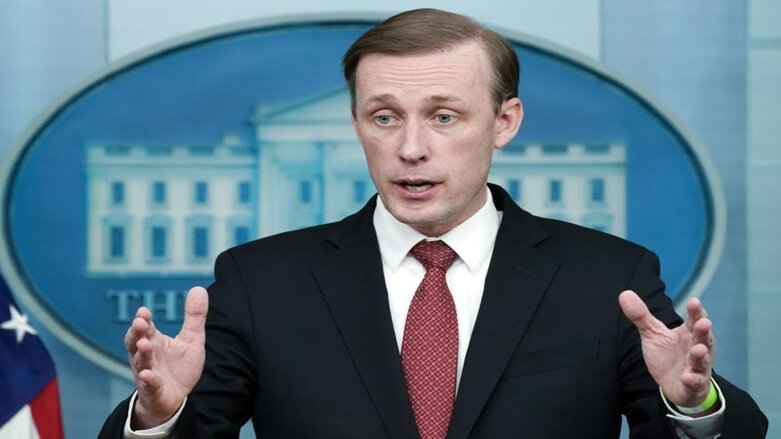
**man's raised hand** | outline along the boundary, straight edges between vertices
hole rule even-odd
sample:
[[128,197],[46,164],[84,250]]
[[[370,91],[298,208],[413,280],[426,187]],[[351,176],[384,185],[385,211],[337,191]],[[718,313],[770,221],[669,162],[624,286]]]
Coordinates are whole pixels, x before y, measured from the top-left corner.
[[168,337],[156,329],[149,309],[140,307],[124,339],[129,361],[138,394],[131,422],[133,429],[146,429],[160,425],[169,419],[176,412],[199,379],[202,372],[205,355],[205,322],[208,309],[208,295],[203,287],[193,287],[188,293],[185,304],[184,320],[180,333],[174,338]]
[[710,381],[715,354],[715,345],[712,330],[712,324],[699,300],[693,297],[687,304],[687,314],[685,323],[674,329],[669,329],[652,315],[640,297],[632,291],[624,291],[619,296],[619,303],[625,315],[638,328],[641,337],[644,360],[651,375],[660,387],[669,401],[678,406],[687,407],[697,407],[705,401],[710,391]]

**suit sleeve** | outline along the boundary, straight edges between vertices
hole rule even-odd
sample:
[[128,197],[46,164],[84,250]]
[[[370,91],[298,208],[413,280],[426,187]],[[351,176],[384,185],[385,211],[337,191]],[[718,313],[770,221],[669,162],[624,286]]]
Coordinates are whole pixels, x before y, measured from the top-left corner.
[[727,403],[721,439],[761,438],[765,438],[768,428],[768,420],[759,408],[754,400],[744,391],[738,388],[721,377],[716,375],[714,377],[723,393],[724,398]]
[[[620,383],[619,403],[621,411],[626,417],[629,425],[631,438],[664,438],[677,439],[674,429],[665,416],[667,411],[659,395],[658,386],[650,375],[643,359],[639,333],[632,323],[623,314],[619,308],[617,330],[617,337],[619,357],[618,376]],[[651,251],[641,255],[627,281],[625,288],[633,290],[641,297],[655,317],[663,322],[670,328],[683,323],[674,311],[672,304],[668,297],[664,294],[665,286],[659,276],[659,260]]]
[[[208,288],[210,305],[206,325],[206,357],[203,373],[177,425],[176,437],[238,437],[241,428],[251,416],[257,381],[252,347],[253,335],[253,318],[247,290],[231,253],[225,251],[217,259],[215,265],[215,282]],[[197,427],[192,432],[190,427]]]
[[109,416],[105,422],[98,436],[99,439],[123,439],[123,433],[128,411],[130,398],[127,398],[118,404],[117,406]]
[[[632,323],[619,312],[618,331],[618,349],[621,354],[618,377],[621,384],[620,404],[629,424],[631,437],[654,438],[677,438],[670,422],[666,416],[667,410],[659,394],[658,386],[653,380],[648,372],[643,358],[639,333]],[[723,397],[727,404],[721,439],[740,438],[764,438],[767,430],[767,419],[748,394],[717,375],[713,375],[723,392]],[[665,286],[659,276],[659,260],[653,252],[646,251],[639,259],[627,282],[626,289],[634,290],[644,301],[653,315],[669,327],[676,327],[684,322],[675,312],[671,301],[664,293]]]

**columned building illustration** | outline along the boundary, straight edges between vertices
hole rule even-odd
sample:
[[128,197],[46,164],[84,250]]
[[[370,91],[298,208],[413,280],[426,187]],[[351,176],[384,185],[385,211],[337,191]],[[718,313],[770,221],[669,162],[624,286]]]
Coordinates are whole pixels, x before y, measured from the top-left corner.
[[519,204],[536,215],[564,220],[626,238],[626,146],[620,143],[522,143],[514,140],[494,155],[494,160],[489,180],[504,187]]
[[239,144],[236,138],[228,136],[223,143],[216,145],[132,145],[92,144],[87,146],[87,258],[87,274],[94,276],[164,276],[203,275],[211,272],[214,258],[221,249],[250,240],[256,236],[256,156],[254,148]]
[[[256,138],[244,143],[238,136],[229,134],[217,145],[148,145],[97,143],[86,145],[88,257],[86,271],[89,276],[210,276],[214,258],[223,249],[263,236],[341,219],[357,210],[376,192],[367,170],[361,145],[356,139],[349,116],[349,97],[345,88],[340,88],[293,102],[258,105],[251,117]],[[566,220],[620,236],[626,235],[626,146],[620,142],[598,143],[575,141],[566,143],[522,142],[516,140],[494,154],[494,162],[489,180],[504,187],[524,208],[536,214]]]

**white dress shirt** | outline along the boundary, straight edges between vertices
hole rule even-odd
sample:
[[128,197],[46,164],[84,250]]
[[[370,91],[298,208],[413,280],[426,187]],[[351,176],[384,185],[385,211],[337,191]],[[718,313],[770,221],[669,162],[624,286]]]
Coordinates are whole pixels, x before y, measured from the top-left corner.
[[[457,253],[458,257],[446,273],[446,280],[454,301],[458,323],[458,344],[457,387],[460,379],[467,350],[481,301],[486,277],[502,213],[497,211],[489,192],[485,203],[481,209],[471,217],[442,236],[432,239],[441,239]],[[401,349],[407,313],[413,297],[425,274],[425,267],[409,253],[413,246],[424,239],[431,239],[393,217],[378,197],[373,219],[380,249],[392,320],[399,350]]]
[[[457,313],[459,338],[457,372],[457,386],[460,381],[467,350],[482,298],[485,281],[502,215],[496,208],[489,190],[486,188],[487,197],[484,205],[471,217],[440,237],[432,238],[421,234],[393,217],[378,197],[373,219],[381,255],[392,321],[399,351],[401,347],[408,309],[417,288],[425,274],[425,269],[409,252],[415,244],[424,239],[442,240],[456,252],[458,257],[446,274],[447,283],[452,295]],[[670,411],[669,417],[673,422],[680,437],[717,438],[723,422],[723,415],[726,404],[719,391],[722,409],[711,415],[700,418],[693,418],[677,412],[665,399],[665,403]],[[123,436],[128,439],[154,438],[159,439],[165,438],[178,419],[184,404],[171,419],[162,425],[148,430],[134,431],[130,430],[130,419],[137,394],[133,393]]]

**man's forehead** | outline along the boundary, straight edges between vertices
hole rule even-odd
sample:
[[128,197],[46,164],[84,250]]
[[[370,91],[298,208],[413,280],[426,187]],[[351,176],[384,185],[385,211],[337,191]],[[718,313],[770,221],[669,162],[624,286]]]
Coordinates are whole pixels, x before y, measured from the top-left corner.
[[[364,55],[358,65],[356,77],[357,89],[366,84],[395,86],[414,85],[434,88],[455,82],[470,81],[475,85],[482,84],[489,84],[492,76],[489,62],[482,46],[476,42],[469,42],[452,48],[433,52],[405,54],[393,54],[373,53]],[[455,98],[447,93],[433,92],[430,99],[443,101]],[[373,98],[387,98],[386,93],[377,93]]]
[[439,62],[444,63],[451,62],[456,63],[477,58],[481,61],[488,61],[488,57],[484,45],[476,41],[468,41],[445,48],[425,51],[417,51],[406,53],[389,53],[377,52],[367,53],[361,56],[357,66],[358,70],[367,64],[373,64],[377,62],[391,62],[402,60],[409,62],[418,62],[422,63],[431,62]]

